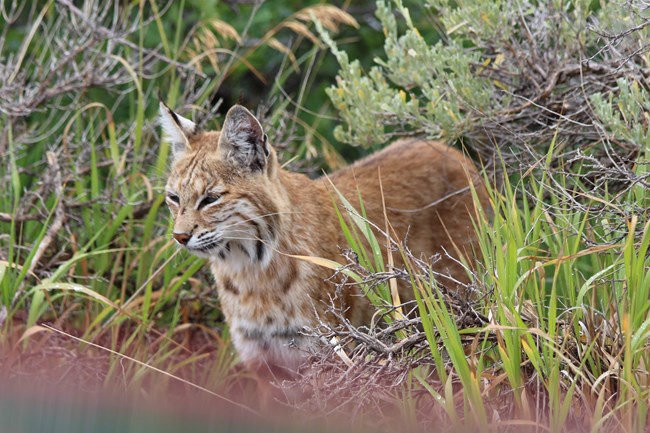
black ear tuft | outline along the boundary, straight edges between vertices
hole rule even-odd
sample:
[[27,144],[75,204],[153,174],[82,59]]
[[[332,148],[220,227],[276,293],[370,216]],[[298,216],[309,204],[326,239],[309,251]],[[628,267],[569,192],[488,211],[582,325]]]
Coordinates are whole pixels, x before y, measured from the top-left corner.
[[188,137],[196,133],[198,128],[194,122],[177,114],[160,99],[160,123],[165,134],[171,143],[174,157],[177,158],[189,149],[189,142]]

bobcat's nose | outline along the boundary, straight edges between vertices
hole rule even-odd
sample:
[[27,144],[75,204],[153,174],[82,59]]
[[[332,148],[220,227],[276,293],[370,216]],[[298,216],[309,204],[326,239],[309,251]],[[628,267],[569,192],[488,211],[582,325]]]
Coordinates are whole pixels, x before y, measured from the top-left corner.
[[191,235],[186,233],[173,233],[173,237],[178,243],[182,245],[186,245],[191,237]]

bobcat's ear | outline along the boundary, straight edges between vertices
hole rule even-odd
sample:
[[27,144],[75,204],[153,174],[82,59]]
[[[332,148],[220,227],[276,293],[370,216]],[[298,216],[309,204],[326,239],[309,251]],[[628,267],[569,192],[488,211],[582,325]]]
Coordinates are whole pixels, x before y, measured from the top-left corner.
[[267,163],[267,159],[270,153],[270,145],[261,125],[257,119],[245,108],[239,105],[235,105],[227,112],[221,132],[219,142],[219,152],[223,158],[240,167],[254,172],[263,171]]
[[178,158],[190,148],[189,142],[188,138],[197,132],[197,126],[194,122],[179,115],[172,110],[161,100],[160,103],[160,123],[165,134],[168,138],[172,146],[174,158]]

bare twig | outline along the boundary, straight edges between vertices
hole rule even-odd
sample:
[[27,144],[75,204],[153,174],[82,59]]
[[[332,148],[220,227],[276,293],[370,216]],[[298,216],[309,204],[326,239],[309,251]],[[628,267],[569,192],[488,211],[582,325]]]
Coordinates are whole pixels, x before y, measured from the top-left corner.
[[27,214],[19,214],[13,215],[8,213],[0,212],[0,222],[12,222],[12,221],[16,222],[33,221],[38,220],[43,218],[39,215]]
[[57,0],[58,3],[67,7],[72,13],[83,21],[87,25],[89,29],[103,38],[115,41],[139,52],[143,50],[143,53],[173,66],[179,69],[188,71],[203,78],[207,78],[207,75],[203,74],[190,64],[181,63],[162,54],[157,51],[143,48],[118,34],[114,31],[106,28],[93,21],[69,0]]
[[63,197],[64,191],[64,185],[62,181],[62,177],[60,168],[56,154],[49,150],[46,155],[47,161],[53,176],[54,192],[57,200],[55,207],[53,220],[45,235],[39,244],[28,269],[28,273],[33,273],[42,257],[45,252],[55,239],[58,232],[63,226],[66,216]]

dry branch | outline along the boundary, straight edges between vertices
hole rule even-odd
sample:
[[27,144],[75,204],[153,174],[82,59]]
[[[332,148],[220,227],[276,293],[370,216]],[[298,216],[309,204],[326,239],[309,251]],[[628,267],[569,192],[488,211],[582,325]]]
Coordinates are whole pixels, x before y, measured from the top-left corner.
[[60,168],[56,154],[50,151],[46,155],[48,164],[53,174],[54,193],[57,199],[53,220],[45,235],[40,243],[29,267],[28,273],[33,273],[47,248],[52,244],[58,232],[62,227],[66,216],[63,202],[64,187]]

